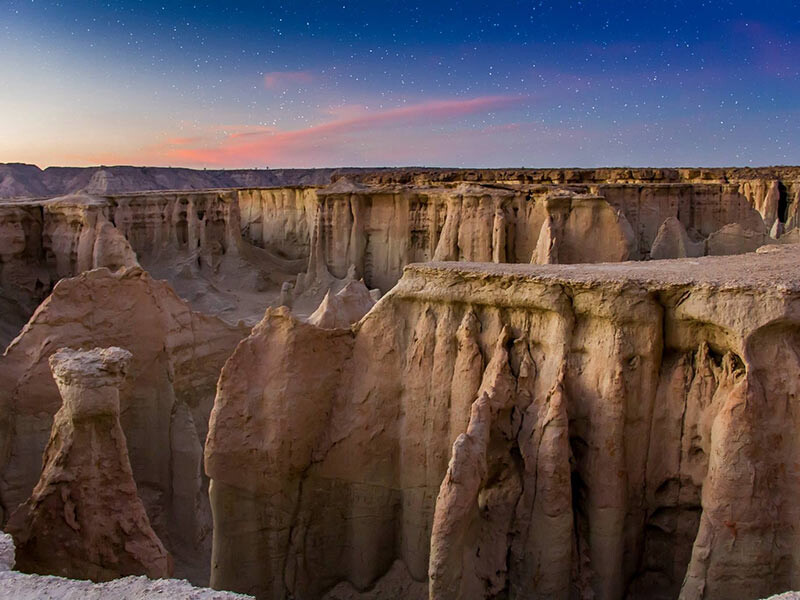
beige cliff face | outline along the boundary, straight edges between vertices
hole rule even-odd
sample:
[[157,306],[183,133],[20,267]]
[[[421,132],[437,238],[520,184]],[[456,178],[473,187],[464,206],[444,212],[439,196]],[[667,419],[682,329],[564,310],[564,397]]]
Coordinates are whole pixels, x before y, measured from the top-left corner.
[[[768,232],[775,227],[774,239],[794,226],[796,184],[752,179],[737,185],[722,177],[667,177],[636,180],[647,172],[607,173],[608,180],[575,177],[565,170],[560,178],[553,173],[536,184],[513,180],[500,183],[477,178],[482,184],[417,179],[395,183],[381,183],[392,179],[386,174],[359,184],[342,178],[332,185],[315,191],[319,206],[311,232],[309,267],[298,283],[302,290],[322,288],[315,298],[319,303],[330,277],[341,280],[350,269],[369,286],[386,292],[397,282],[405,265],[414,262],[443,261],[552,264],[570,264],[744,253],[770,241]],[[765,194],[772,189],[769,202],[773,209],[764,210]],[[735,226],[738,233],[732,236],[729,230]],[[290,216],[298,209],[285,209]],[[310,214],[305,203],[302,214]]]
[[[741,592],[747,599],[796,586],[794,483],[794,340],[800,170],[793,168],[735,169],[353,170],[309,172],[152,170],[122,167],[38,171],[0,165],[0,193],[42,197],[0,202],[0,345],[9,347],[0,360],[0,526],[33,494],[61,399],[47,360],[60,347],[118,346],[132,351],[128,377],[119,389],[119,419],[137,492],[152,530],[174,559],[177,575],[228,587],[270,598],[336,599],[425,598],[726,598]],[[758,250],[759,254],[736,258],[699,258]]]
[[[335,295],[349,279],[363,279],[368,287],[386,292],[397,282],[406,264],[440,260],[551,264],[618,261],[700,254],[727,254],[753,251],[759,238],[768,242],[796,234],[800,173],[795,169],[700,169],[492,170],[439,170],[325,171],[335,182],[326,186],[304,172],[295,173],[299,182],[319,184],[269,188],[245,187],[233,190],[133,192],[158,170],[142,173],[134,168],[106,168],[98,170],[46,170],[52,176],[41,188],[76,192],[52,199],[7,201],[0,205],[0,236],[6,243],[0,253],[0,305],[9,316],[0,329],[0,344],[7,344],[59,279],[104,266],[113,270],[138,263],[156,277],[165,279],[196,309],[235,322],[257,323],[266,306],[285,304],[289,293],[296,313],[304,317],[312,313],[330,289]],[[665,251],[663,238],[652,253],[659,231],[676,218],[685,230],[694,247]],[[186,170],[163,171],[152,186],[182,188],[216,175]],[[289,178],[292,174],[256,171],[226,174],[244,185]],[[737,225],[736,233],[721,230]]]
[[205,455],[215,522],[212,585],[269,598],[321,598],[330,587],[366,591],[393,571],[429,586],[431,598],[547,597],[642,598],[759,598],[797,585],[797,543],[791,525],[797,518],[795,506],[780,499],[796,494],[794,387],[800,290],[797,246],[747,256],[591,266],[417,265],[351,330],[326,330],[294,320],[286,311],[269,313],[227,363],[219,384]]
[[170,577],[172,570],[171,558],[151,527],[133,478],[124,434],[120,425],[120,389],[128,372],[132,354],[120,347],[80,351],[62,349],[51,355],[49,361],[53,376],[63,399],[63,405],[55,416],[40,478],[29,499],[12,514],[6,528],[15,538],[17,567],[22,571],[104,581],[127,575],[144,574],[153,578]]
[[176,560],[178,574],[202,581],[207,569],[211,527],[205,483],[200,463],[216,382],[223,363],[248,329],[226,325],[217,318],[193,312],[165,282],[157,282],[137,267],[113,273],[105,269],[91,271],[74,278],[61,281],[0,359],[0,498],[5,520],[31,493],[41,473],[41,457],[47,443],[54,416],[62,404],[58,389],[49,374],[48,359],[59,347],[90,348],[99,345],[124,347],[133,353],[127,384],[122,388],[120,422],[124,431],[134,478],[153,527]]
[[278,303],[281,284],[294,279],[307,265],[308,233],[301,224],[297,224],[297,232],[278,239],[277,232],[287,225],[287,214],[293,214],[285,203],[271,210],[261,209],[267,222],[254,244],[243,238],[240,216],[240,195],[235,191],[169,192],[103,196],[80,194],[47,200],[0,203],[0,304],[9,316],[0,326],[0,345],[6,346],[60,278],[76,276],[85,271],[102,267],[113,270],[140,265],[155,277],[168,280],[174,289],[196,309],[218,316],[233,324],[242,319],[252,325],[258,321],[267,305]]

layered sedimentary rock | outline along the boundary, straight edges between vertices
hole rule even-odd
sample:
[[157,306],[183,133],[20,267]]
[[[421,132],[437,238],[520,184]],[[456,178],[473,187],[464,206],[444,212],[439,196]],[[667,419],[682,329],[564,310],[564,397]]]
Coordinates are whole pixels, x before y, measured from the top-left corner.
[[320,305],[314,313],[308,318],[308,322],[319,327],[331,329],[336,328],[346,328],[358,321],[374,306],[375,302],[369,291],[361,281],[350,281],[338,292],[334,294],[328,291]]
[[703,240],[692,240],[683,224],[675,217],[669,217],[662,224],[659,229],[650,251],[650,257],[657,260],[662,259],[696,257],[706,255],[706,245]]
[[205,482],[201,469],[202,449],[217,379],[222,365],[248,329],[243,326],[230,326],[217,318],[192,311],[165,282],[156,281],[136,266],[113,273],[107,269],[92,270],[74,278],[61,280],[0,359],[0,520],[4,521],[31,493],[41,473],[41,456],[47,444],[53,417],[62,405],[58,390],[49,373],[48,357],[61,347],[88,348],[99,346],[121,346],[134,354],[130,369],[130,384],[122,388],[120,419],[127,443],[133,474],[153,528],[176,560],[176,573],[202,583],[207,572],[211,525]]
[[62,407],[55,415],[49,443],[45,451],[41,476],[29,499],[13,513],[5,529],[13,535],[17,548],[17,567],[22,571],[104,581],[127,575],[146,575],[152,578],[170,577],[172,570],[171,558],[152,528],[136,488],[128,456],[125,437],[120,424],[120,402],[119,393],[129,369],[131,354],[123,349],[113,347],[81,351],[62,349],[50,356],[49,362],[63,401]]
[[[442,260],[551,264],[556,263],[608,262],[683,255],[684,251],[653,250],[659,230],[677,220],[695,247],[685,255],[704,253],[738,253],[753,250],[758,236],[776,239],[796,229],[799,187],[794,170],[607,170],[585,171],[436,171],[432,172],[380,171],[339,177],[332,185],[186,192],[107,193],[127,186],[86,187],[89,192],[45,200],[0,203],[0,239],[7,240],[0,252],[0,304],[11,317],[3,322],[0,343],[7,343],[59,279],[102,265],[112,269],[139,263],[156,277],[164,278],[197,309],[254,325],[267,305],[281,304],[281,289],[293,296],[296,313],[308,316],[331,288],[336,294],[348,274],[385,293],[397,282],[406,263]],[[736,224],[742,234],[718,233],[723,227]]]
[[[314,191],[319,200],[315,224],[310,229],[310,259],[307,273],[297,282],[301,291],[327,278],[322,269],[335,278],[343,278],[350,269],[370,287],[378,287],[385,293],[397,282],[404,266],[412,262],[445,261],[474,261],[504,263],[566,264],[590,262],[607,262],[715,254],[736,254],[755,250],[757,237],[770,244],[766,222],[772,227],[793,227],[788,207],[779,218],[763,206],[774,203],[776,185],[763,188],[773,190],[773,199],[766,202],[756,181],[742,184],[714,181],[675,183],[521,184],[504,183],[417,185],[356,183],[343,178],[330,186]],[[742,235],[732,236],[719,230],[735,225]],[[301,213],[309,218],[307,208]]]
[[243,239],[237,191],[136,194],[112,196],[77,195],[43,201],[0,203],[0,306],[7,307],[0,342],[5,347],[59,279],[74,276],[92,268],[107,267],[112,270],[140,264],[155,277],[167,279],[179,294],[199,310],[217,315],[233,323],[241,319],[253,324],[260,318],[266,305],[277,302],[281,284],[293,278],[307,266],[307,240],[303,243],[297,241],[306,231],[299,225],[296,237],[287,232],[280,240],[276,232],[285,230],[287,208],[282,222],[277,213],[266,216],[268,221],[276,220],[275,227],[264,226],[275,235],[271,238],[262,230],[256,246]]
[[220,379],[205,454],[214,518],[212,585],[272,598],[321,598],[331,589],[368,593],[391,573],[407,575],[403,590],[423,582],[432,598],[599,598],[755,599],[798,586],[800,549],[793,525],[797,520],[797,444],[800,337],[800,275],[797,246],[775,247],[758,255],[610,265],[550,266],[439,264],[408,266],[400,283],[351,330],[322,329],[293,318],[285,309],[271,310],[228,360]]

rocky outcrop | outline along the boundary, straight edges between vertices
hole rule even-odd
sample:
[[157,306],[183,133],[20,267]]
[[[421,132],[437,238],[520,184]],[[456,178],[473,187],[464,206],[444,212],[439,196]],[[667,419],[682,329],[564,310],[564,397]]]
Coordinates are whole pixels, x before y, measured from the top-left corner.
[[49,373],[48,359],[59,347],[90,348],[100,345],[123,347],[134,353],[130,368],[130,384],[122,389],[120,421],[127,443],[133,475],[152,526],[175,559],[177,573],[202,583],[207,576],[211,521],[201,464],[203,443],[220,369],[238,342],[249,331],[245,326],[231,327],[215,317],[193,312],[165,282],[157,282],[139,268],[129,268],[114,273],[102,268],[60,281],[0,359],[0,517],[3,523],[14,510],[30,496],[41,471],[41,457],[47,443],[54,416],[62,405],[58,390]]
[[408,266],[400,283],[351,330],[327,330],[294,319],[286,310],[270,311],[227,362],[219,383],[205,454],[214,518],[212,585],[272,597],[320,598],[334,586],[366,593],[392,569],[428,586],[433,598],[547,597],[756,599],[792,587],[797,574],[796,507],[783,499],[796,496],[795,441],[800,282],[797,246],[775,246],[768,252],[746,256],[669,261],[571,266],[436,264]]
[[9,316],[0,329],[0,345],[5,347],[60,278],[75,276],[92,268],[106,267],[113,270],[140,264],[155,277],[167,279],[180,296],[188,300],[195,309],[217,315],[231,323],[243,320],[251,325],[257,322],[267,304],[277,304],[282,283],[294,280],[307,264],[307,242],[294,242],[306,232],[298,222],[297,236],[285,228],[290,210],[286,205],[267,216],[277,222],[276,226],[263,228],[258,247],[242,238],[238,192],[213,191],[209,192],[136,194],[109,196],[76,195],[29,203],[11,202],[0,204],[0,306],[6,307]]
[[171,558],[152,529],[134,482],[124,435],[120,423],[120,405],[119,392],[129,369],[131,354],[123,349],[113,347],[83,351],[62,349],[50,356],[49,362],[64,403],[55,416],[40,478],[29,499],[13,513],[7,524],[7,530],[14,537],[17,549],[17,567],[23,571],[99,581],[105,581],[123,576],[144,574],[152,578],[170,577],[172,569]]
[[309,266],[298,282],[298,289],[320,288],[324,294],[329,276],[341,280],[350,269],[370,287],[376,287],[385,293],[397,282],[405,265],[414,262],[445,261],[552,264],[572,264],[748,252],[756,249],[751,240],[721,242],[731,236],[721,228],[737,226],[743,231],[766,232],[765,219],[784,231],[792,210],[765,211],[755,180],[746,185],[702,179],[694,183],[626,182],[585,184],[561,183],[513,185],[509,183],[413,185],[355,183],[341,178],[334,185],[314,191],[319,200],[314,226],[310,227]]
[[[312,230],[309,268],[301,280],[303,289],[313,287],[311,281],[321,266],[334,278],[343,278],[350,269],[370,287],[379,288],[384,294],[397,282],[404,266],[411,262],[443,261],[526,262],[533,260],[564,263],[616,261],[640,258],[633,232],[625,216],[600,197],[576,193],[568,189],[554,190],[550,188],[527,190],[462,185],[455,188],[376,187],[344,185],[341,179],[336,185],[316,191],[319,201],[317,222]],[[547,249],[538,244],[543,231],[547,240]]]
[[754,251],[760,247],[774,242],[763,227],[755,230],[747,229],[739,223],[733,223],[723,227],[710,235],[706,243],[707,254],[714,256],[741,254]]
[[337,328],[346,328],[360,320],[374,306],[375,302],[366,286],[361,281],[350,281],[338,292],[333,295],[329,289],[317,310],[309,317],[308,322],[319,327],[330,329]]
[[[661,224],[650,252],[650,258],[655,260],[664,259],[671,259],[703,256],[706,250],[704,241],[692,241],[682,223],[676,217],[670,217]],[[733,254],[738,252],[730,252]]]

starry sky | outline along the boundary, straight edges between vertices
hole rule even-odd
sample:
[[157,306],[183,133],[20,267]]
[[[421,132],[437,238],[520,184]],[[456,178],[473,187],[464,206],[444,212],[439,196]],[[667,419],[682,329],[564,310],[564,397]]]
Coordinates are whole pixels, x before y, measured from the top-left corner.
[[487,1],[314,0],[271,2],[0,0],[0,162],[30,162],[41,166],[119,164],[222,168],[409,165],[482,167],[746,165],[800,164],[800,2],[783,0]]

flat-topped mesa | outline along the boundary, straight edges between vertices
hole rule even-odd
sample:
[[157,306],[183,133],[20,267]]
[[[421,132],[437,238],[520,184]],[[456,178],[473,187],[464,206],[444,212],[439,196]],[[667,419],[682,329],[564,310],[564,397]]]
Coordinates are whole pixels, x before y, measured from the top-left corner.
[[172,572],[172,561],[150,524],[133,477],[125,437],[120,424],[120,387],[126,378],[132,357],[129,351],[116,347],[87,350],[60,349],[48,360],[64,404],[55,417],[40,479],[29,499],[12,514],[6,529],[16,538],[18,568],[22,571],[104,581],[127,575],[145,575],[155,578],[169,577]]
[[404,577],[403,590],[428,583],[431,598],[473,600],[501,597],[593,597],[599,600],[761,598],[793,587],[800,574],[800,545],[793,525],[800,517],[796,472],[800,339],[800,247],[782,246],[749,255],[595,265],[417,264],[407,267],[400,282],[351,329],[322,329],[294,319],[286,310],[271,311],[229,358],[220,379],[204,455],[214,516],[212,585],[277,599],[291,596],[314,600],[339,584],[365,593],[384,586],[387,577]]

